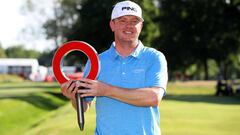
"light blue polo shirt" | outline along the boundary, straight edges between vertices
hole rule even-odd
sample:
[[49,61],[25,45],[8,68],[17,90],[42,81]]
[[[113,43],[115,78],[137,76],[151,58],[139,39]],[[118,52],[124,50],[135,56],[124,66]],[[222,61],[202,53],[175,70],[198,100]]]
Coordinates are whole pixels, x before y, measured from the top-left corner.
[[[108,84],[124,88],[128,88],[132,89],[137,88],[151,87],[155,86],[158,87],[162,87],[165,91],[168,79],[167,68],[167,63],[164,55],[160,52],[152,48],[144,47],[140,41],[139,42],[138,46],[130,56],[124,58],[119,55],[115,49],[115,43],[113,42],[110,48],[106,51],[99,55],[101,66],[100,72],[97,80],[101,81]],[[112,98],[106,97],[96,97],[96,126],[95,135],[160,135],[160,115],[158,107],[140,107],[128,104]],[[88,73],[89,65],[88,63],[85,69],[85,75]],[[90,97],[86,100],[92,100]]]

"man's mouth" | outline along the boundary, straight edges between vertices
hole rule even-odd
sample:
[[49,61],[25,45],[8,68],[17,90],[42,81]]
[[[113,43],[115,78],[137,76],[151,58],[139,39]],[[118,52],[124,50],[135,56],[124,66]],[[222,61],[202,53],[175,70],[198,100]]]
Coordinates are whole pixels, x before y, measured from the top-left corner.
[[124,31],[125,34],[133,34],[133,32],[129,31]]

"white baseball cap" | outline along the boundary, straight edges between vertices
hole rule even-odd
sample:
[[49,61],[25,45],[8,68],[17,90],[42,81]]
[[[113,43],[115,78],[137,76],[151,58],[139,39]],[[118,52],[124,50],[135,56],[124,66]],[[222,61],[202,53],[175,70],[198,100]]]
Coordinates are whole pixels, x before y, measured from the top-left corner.
[[122,16],[128,15],[132,15],[137,17],[143,21],[144,21],[143,17],[142,16],[142,11],[141,7],[137,4],[131,1],[123,1],[118,3],[114,6],[114,7],[112,11],[111,18],[111,20],[118,18]]

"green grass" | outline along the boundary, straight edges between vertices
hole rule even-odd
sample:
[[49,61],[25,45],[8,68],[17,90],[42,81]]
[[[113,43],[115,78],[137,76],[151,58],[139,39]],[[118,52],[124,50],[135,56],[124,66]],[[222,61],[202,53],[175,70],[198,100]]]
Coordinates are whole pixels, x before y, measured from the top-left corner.
[[[52,112],[48,115],[41,121],[40,121],[39,125],[33,128],[32,128],[27,132],[23,135],[67,135],[75,135],[80,134],[80,130],[78,127],[76,117],[76,113],[72,108],[70,103],[68,103],[68,104]],[[85,115],[85,128],[83,133],[82,134],[90,135],[94,133],[95,123],[95,113],[94,109],[90,109]]]
[[66,104],[66,100],[64,98],[60,98],[61,96],[57,97],[53,90],[57,85],[53,86],[50,84],[33,83],[27,82],[21,83],[1,83],[0,88],[0,134],[5,135],[22,134],[27,131],[34,126],[36,122],[42,119],[46,115],[50,112],[60,107],[65,104]]
[[167,100],[162,102],[161,109],[161,126],[163,134],[170,135],[193,135],[191,134],[198,135],[238,135],[240,132],[239,128],[240,122],[240,117],[238,113],[240,109],[239,105],[228,105],[216,104],[197,102],[183,102]]
[[240,124],[240,115],[238,114],[240,111],[240,100],[239,96],[229,97],[217,97],[213,96],[215,92],[215,82],[205,83],[207,82],[187,82],[185,83],[170,83],[168,87],[168,94],[163,100],[160,106],[161,112],[161,127],[163,135],[238,135],[240,132],[239,126]]
[[[66,99],[61,96],[59,86],[55,83],[34,83],[26,82],[22,83],[0,83],[0,135],[12,135],[14,134],[23,135],[77,135],[81,134],[86,135],[93,135],[95,127],[95,107],[93,106],[85,115],[85,128],[83,132],[80,132],[77,123],[75,110],[71,106],[71,105]],[[161,125],[162,135],[238,135],[240,132],[240,115],[238,114],[240,111],[240,96],[226,97],[214,97],[215,89],[215,82],[187,82],[183,83],[179,82],[176,83],[169,83],[168,88],[168,93],[164,98],[160,105],[161,115]]]
[[24,79],[17,75],[12,75],[4,74],[0,74],[0,82],[24,82]]

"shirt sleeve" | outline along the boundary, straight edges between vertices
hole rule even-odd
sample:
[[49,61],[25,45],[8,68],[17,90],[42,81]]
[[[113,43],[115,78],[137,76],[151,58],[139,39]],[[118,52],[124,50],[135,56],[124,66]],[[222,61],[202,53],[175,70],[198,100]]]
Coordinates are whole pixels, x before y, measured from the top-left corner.
[[165,56],[161,53],[159,52],[157,55],[153,56],[151,62],[150,66],[146,72],[146,86],[149,87],[160,87],[164,89],[164,96],[166,93],[166,88],[168,79],[167,62]]

